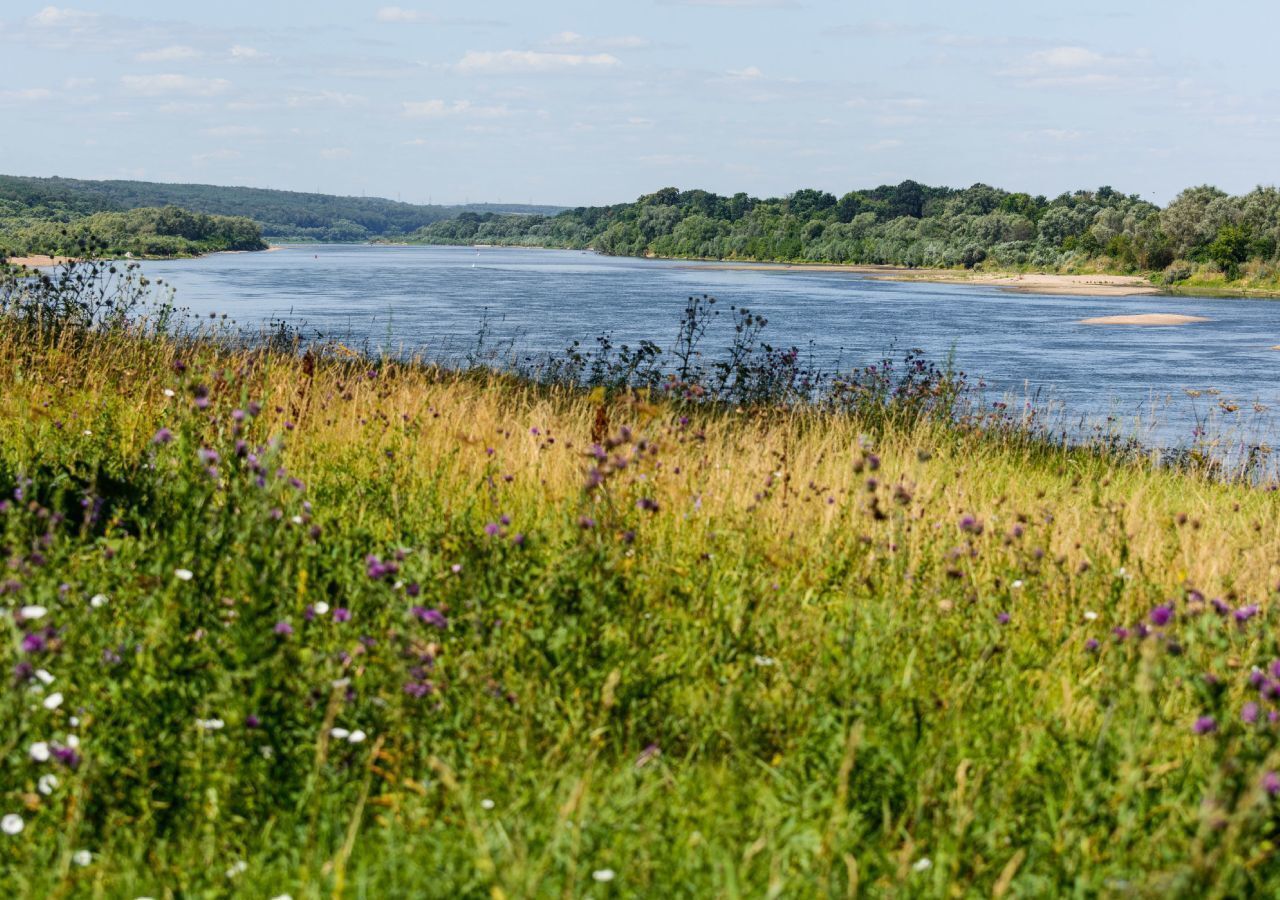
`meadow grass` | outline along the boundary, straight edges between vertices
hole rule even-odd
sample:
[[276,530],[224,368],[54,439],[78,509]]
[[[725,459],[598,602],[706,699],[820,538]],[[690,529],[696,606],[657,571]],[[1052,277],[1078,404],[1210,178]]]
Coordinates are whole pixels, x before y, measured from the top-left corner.
[[7,897],[396,897],[1245,896],[1279,892],[1276,638],[1280,508],[1275,492],[930,418],[872,420],[813,408],[695,408],[624,391],[592,393],[485,372],[252,348],[128,329],[58,334],[0,327],[0,607],[5,680],[0,699],[0,888]]

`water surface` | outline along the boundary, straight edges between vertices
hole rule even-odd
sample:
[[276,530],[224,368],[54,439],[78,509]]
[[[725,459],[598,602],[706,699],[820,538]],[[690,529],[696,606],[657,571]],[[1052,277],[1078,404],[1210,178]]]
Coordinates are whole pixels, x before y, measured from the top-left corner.
[[[200,259],[143,263],[144,273],[174,285],[177,304],[202,315],[224,312],[242,326],[257,327],[281,317],[324,335],[379,349],[457,354],[474,345],[481,320],[489,319],[489,346],[507,339],[522,353],[554,351],[609,330],[619,342],[646,338],[669,347],[687,296],[704,293],[767,316],[766,339],[776,346],[798,346],[825,366],[853,367],[873,361],[889,349],[918,347],[940,362],[952,351],[958,368],[986,384],[988,398],[1053,404],[1066,424],[1111,417],[1155,444],[1185,443],[1208,415],[1214,432],[1227,430],[1244,440],[1265,440],[1272,432],[1271,406],[1280,398],[1280,304],[1266,300],[1148,296],[1113,298],[1030,295],[981,286],[876,281],[853,273],[766,270],[608,257],[577,251],[303,244],[268,253],[218,254]],[[1207,317],[1210,322],[1173,327],[1083,326],[1083,317],[1170,311]],[[1234,413],[1223,412],[1221,402],[1241,407]]]

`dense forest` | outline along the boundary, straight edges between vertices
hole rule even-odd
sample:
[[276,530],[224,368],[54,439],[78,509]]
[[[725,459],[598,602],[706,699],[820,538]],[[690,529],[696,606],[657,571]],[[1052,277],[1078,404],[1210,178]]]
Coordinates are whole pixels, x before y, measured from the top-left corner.
[[840,197],[820,190],[804,189],[783,198],[759,199],[740,193],[730,197],[699,190],[663,189],[629,204],[571,209],[554,216],[519,216],[467,213],[426,226],[413,235],[414,242],[442,244],[493,244],[592,249],[615,255],[944,267],[1068,270],[1103,269],[1133,272],[1162,272],[1171,283],[1209,272],[1231,281],[1245,275],[1255,280],[1274,279],[1280,260],[1280,190],[1262,187],[1238,197],[1208,186],[1185,189],[1166,209],[1108,187],[1047,198],[977,184],[963,190],[906,183],[850,192]]
[[377,198],[347,197],[254,188],[187,184],[168,184],[133,181],[99,181],[59,178],[41,178],[0,175],[0,219],[25,219],[29,222],[66,222],[100,212],[120,212],[141,208],[176,207],[207,215],[247,217],[260,224],[264,238],[277,241],[359,242],[377,238],[394,239],[403,237],[431,223],[467,212],[486,214],[555,214],[562,207],[485,204],[461,206],[417,205]]
[[211,252],[233,250],[249,251],[267,249],[258,223],[244,217],[214,216],[173,207],[135,209],[122,212],[69,213],[63,218],[39,218],[0,199],[0,258],[35,255],[66,256],[122,256],[126,254],[149,257],[188,256]]

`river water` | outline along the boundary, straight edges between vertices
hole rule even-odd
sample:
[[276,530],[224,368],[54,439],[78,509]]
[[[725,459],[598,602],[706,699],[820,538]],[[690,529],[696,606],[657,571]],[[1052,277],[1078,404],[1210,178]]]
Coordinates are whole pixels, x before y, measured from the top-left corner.
[[[705,264],[607,257],[577,251],[346,245],[298,245],[267,253],[218,254],[198,259],[143,263],[143,273],[173,285],[176,303],[198,315],[225,314],[242,328],[256,329],[278,319],[357,346],[455,357],[475,345],[480,324],[488,321],[487,347],[508,343],[523,354],[561,350],[576,339],[587,343],[606,330],[619,342],[649,339],[668,348],[689,295],[707,294],[768,317],[764,338],[779,348],[795,345],[824,367],[850,368],[873,362],[887,351],[918,347],[940,363],[950,354],[972,383],[982,382],[986,401],[1004,400],[1018,410],[1030,401],[1065,428],[1110,427],[1157,445],[1187,444],[1199,428],[1237,442],[1269,441],[1276,432],[1271,407],[1280,402],[1280,306],[1275,301],[1154,296],[1114,298],[1030,295],[987,287],[879,281],[849,273],[717,267]],[[1082,317],[1171,311],[1209,318],[1209,322],[1172,327],[1083,326]],[[723,331],[707,335],[710,347],[728,342]]]

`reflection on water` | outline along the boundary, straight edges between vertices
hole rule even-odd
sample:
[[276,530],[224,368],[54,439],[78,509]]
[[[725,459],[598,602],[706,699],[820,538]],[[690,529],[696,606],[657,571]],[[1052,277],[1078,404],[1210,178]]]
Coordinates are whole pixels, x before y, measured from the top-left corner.
[[[279,317],[348,342],[399,351],[456,354],[474,345],[478,327],[487,316],[492,336],[528,353],[554,351],[609,330],[618,342],[648,339],[669,346],[687,296],[705,293],[768,317],[767,339],[776,346],[798,345],[823,366],[856,367],[872,361],[891,348],[920,347],[939,362],[953,351],[956,366],[985,385],[988,398],[1053,405],[1066,428],[1111,416],[1145,440],[1166,445],[1189,442],[1199,427],[1229,432],[1242,441],[1259,441],[1273,433],[1271,407],[1280,397],[1280,305],[1270,301],[1149,296],[1114,298],[1027,295],[986,287],[883,282],[847,273],[726,269],[691,264],[604,257],[582,252],[507,249],[308,245],[267,253],[214,255],[203,259],[144,263],[144,273],[174,285],[178,304],[200,314],[223,313],[252,328]],[[1077,321],[1088,316],[1172,312],[1208,317],[1207,323],[1162,328],[1082,326]]]

